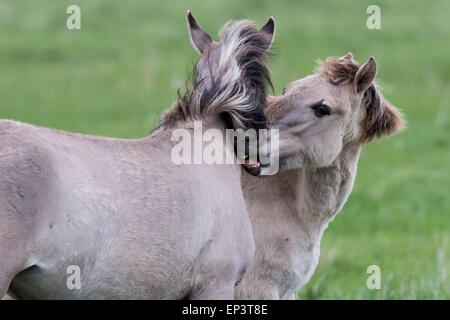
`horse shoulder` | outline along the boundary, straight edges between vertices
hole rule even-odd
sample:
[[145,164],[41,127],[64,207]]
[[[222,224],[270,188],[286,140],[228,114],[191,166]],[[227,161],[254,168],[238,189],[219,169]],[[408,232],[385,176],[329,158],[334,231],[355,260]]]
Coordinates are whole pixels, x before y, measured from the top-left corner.
[[52,167],[51,155],[49,151],[43,143],[37,139],[32,126],[27,125],[17,122],[1,120],[0,123],[0,203],[21,215],[29,215],[36,211],[34,208],[43,204],[49,195],[51,185]]

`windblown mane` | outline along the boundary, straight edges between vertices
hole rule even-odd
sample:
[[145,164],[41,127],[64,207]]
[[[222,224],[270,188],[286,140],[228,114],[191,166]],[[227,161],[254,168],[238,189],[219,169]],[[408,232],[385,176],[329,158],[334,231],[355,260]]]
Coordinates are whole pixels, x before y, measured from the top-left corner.
[[[361,124],[361,132],[360,139],[362,143],[367,143],[375,138],[379,138],[383,135],[390,135],[400,130],[404,127],[404,122],[401,113],[386,100],[382,95],[378,87],[373,82],[364,93],[363,105],[366,111]],[[318,66],[315,72],[326,74],[330,82],[336,85],[352,84],[355,78],[360,66],[353,58],[345,58],[329,57],[324,61],[318,61]]]
[[213,56],[207,55],[207,61],[209,68],[208,76],[203,79],[197,79],[197,75],[194,71],[192,88],[187,90],[184,94],[180,95],[176,102],[161,116],[160,125],[169,126],[176,122],[191,119],[201,119],[207,116],[217,114],[222,115],[228,127],[247,129],[252,128],[258,129],[266,126],[266,119],[263,112],[263,108],[266,103],[266,86],[272,87],[269,72],[265,64],[268,58],[267,49],[271,43],[256,29],[252,23],[246,20],[233,22],[229,22],[222,29],[220,33],[221,44],[219,61],[213,62]]

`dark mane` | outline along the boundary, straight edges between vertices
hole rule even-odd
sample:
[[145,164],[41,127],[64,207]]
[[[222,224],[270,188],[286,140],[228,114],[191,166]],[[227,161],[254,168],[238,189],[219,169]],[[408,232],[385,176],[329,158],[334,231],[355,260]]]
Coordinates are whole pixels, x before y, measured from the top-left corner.
[[272,87],[269,72],[265,64],[268,59],[267,49],[271,43],[248,21],[244,20],[225,25],[220,33],[221,43],[220,58],[218,62],[211,62],[208,55],[209,75],[204,79],[197,79],[196,69],[192,74],[190,88],[180,95],[171,108],[165,112],[161,118],[160,125],[169,126],[176,122],[203,118],[210,115],[217,114],[221,115],[229,128],[264,128],[266,124],[266,119],[263,112],[263,108],[266,103],[266,86]]

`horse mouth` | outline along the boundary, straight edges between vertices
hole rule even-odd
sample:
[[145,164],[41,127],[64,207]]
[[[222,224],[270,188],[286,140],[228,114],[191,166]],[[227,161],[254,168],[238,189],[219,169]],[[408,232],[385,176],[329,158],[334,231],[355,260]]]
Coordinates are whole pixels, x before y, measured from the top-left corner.
[[245,162],[245,164],[243,164],[245,170],[250,174],[254,176],[259,176],[261,171],[261,164],[258,160],[255,164],[250,164],[248,159],[246,159]]

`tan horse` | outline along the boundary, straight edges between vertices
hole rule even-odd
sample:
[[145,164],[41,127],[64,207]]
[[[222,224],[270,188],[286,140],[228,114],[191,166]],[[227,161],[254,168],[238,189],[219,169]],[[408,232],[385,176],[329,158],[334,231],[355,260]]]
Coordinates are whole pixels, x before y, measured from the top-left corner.
[[384,99],[374,83],[377,67],[373,58],[360,67],[350,54],[341,58],[329,58],[320,64],[315,74],[291,83],[285,88],[282,96],[273,98],[266,110],[271,127],[280,129],[280,172],[274,176],[266,176],[259,179],[248,175],[243,177],[243,189],[252,224],[256,245],[255,260],[237,289],[235,297],[241,299],[291,299],[310,278],[318,262],[321,237],[328,224],[343,207],[352,189],[356,173],[358,159],[362,145],[377,137],[394,134],[402,128],[403,122],[400,113]]
[[[127,140],[81,135],[0,119],[0,298],[7,292],[17,298],[40,299],[171,299],[186,298],[231,299],[236,285],[252,261],[254,250],[254,242],[241,187],[241,166],[237,164],[221,165],[176,165],[171,158],[173,132],[178,129],[193,130],[193,120],[203,120],[203,129],[214,129],[224,133],[227,128],[261,127],[265,124],[262,107],[265,102],[265,87],[269,81],[265,65],[266,51],[272,42],[274,27],[273,19],[260,31],[246,21],[229,24],[221,32],[221,42],[213,42],[189,14],[188,24],[193,43],[203,56],[197,70],[202,78],[194,84],[194,88],[181,97],[165,115],[159,126],[148,138]],[[79,268],[81,286],[68,286],[68,276]]]

